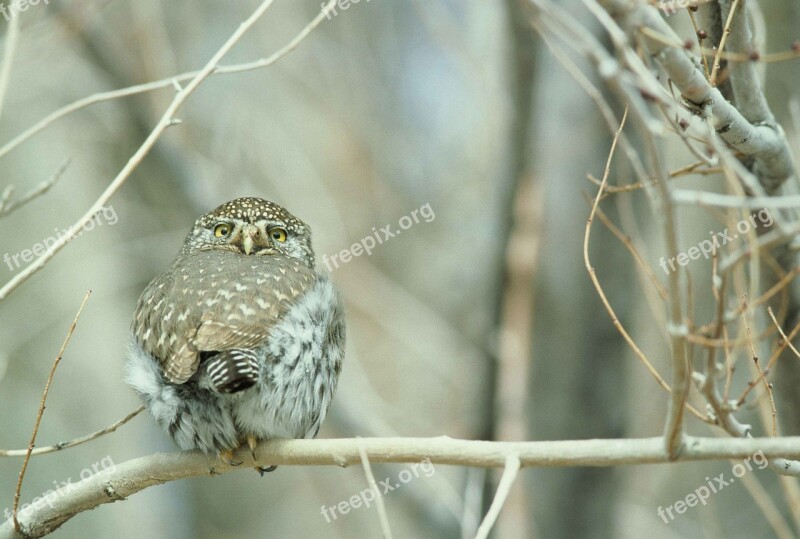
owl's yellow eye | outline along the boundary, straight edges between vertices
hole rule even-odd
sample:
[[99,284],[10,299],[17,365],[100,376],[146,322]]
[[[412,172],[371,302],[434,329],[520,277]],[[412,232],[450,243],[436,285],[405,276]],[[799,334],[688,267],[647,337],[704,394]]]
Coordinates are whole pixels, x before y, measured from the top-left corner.
[[221,237],[228,236],[231,232],[232,228],[230,224],[226,223],[221,223],[216,225],[214,229],[214,235],[217,237]]
[[286,230],[282,228],[277,227],[270,230],[270,234],[273,239],[279,242],[285,242],[287,238],[287,234]]

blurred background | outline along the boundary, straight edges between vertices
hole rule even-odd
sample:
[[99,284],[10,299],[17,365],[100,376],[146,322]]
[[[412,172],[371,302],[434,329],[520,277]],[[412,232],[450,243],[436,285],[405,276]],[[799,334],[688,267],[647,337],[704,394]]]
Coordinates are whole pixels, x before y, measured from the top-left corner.
[[[373,250],[331,271],[348,307],[347,356],[336,399],[319,437],[448,435],[468,439],[543,440],[656,436],[661,433],[667,398],[617,333],[588,278],[581,251],[588,206],[584,195],[596,193],[586,174],[601,177],[611,138],[594,104],[531,31],[520,1],[360,0],[325,21],[293,52],[268,69],[211,77],[193,94],[178,115],[183,124],[169,129],[100,216],[98,225],[75,240],[0,305],[0,450],[26,447],[49,370],[87,288],[92,294],[51,388],[37,446],[49,445],[100,429],[138,407],[138,398],[122,382],[123,349],[137,298],[148,281],[169,266],[196,216],[238,196],[258,196],[278,202],[312,226],[319,271],[329,271],[320,261],[427,205],[432,214]],[[20,34],[0,123],[1,145],[49,113],[82,97],[201,68],[260,2],[211,0],[50,0],[21,13]],[[287,538],[380,536],[376,509],[358,508],[329,523],[320,511],[366,488],[361,467],[283,467],[263,478],[249,470],[164,484],[78,516],[54,533],[56,537]],[[731,467],[724,461],[663,466],[523,470],[495,530],[495,537],[773,537],[774,529],[742,483],[730,487],[666,525],[656,513]],[[20,253],[74,223],[96,199],[156,124],[175,92],[169,88],[97,104],[66,116],[0,160],[0,189],[13,184],[19,197],[50,178],[67,157],[71,163],[51,191],[3,219],[0,255]],[[395,537],[472,537],[497,484],[497,471],[438,466],[384,497]],[[75,448],[31,459],[21,499],[23,503],[92,468],[176,448],[144,413],[116,432]],[[592,238],[592,262],[619,317],[663,374],[669,373],[669,347],[629,253],[605,228],[596,223]],[[320,1],[279,0],[223,61],[228,65],[266,57],[292,39],[320,10]],[[644,194],[634,191],[602,206],[612,218],[638,227],[638,245],[653,268],[665,251]],[[767,97],[798,151],[800,62],[770,65]],[[800,6],[795,0],[774,0],[764,5],[765,50],[787,50],[798,36]],[[0,508],[10,508],[22,458],[0,458]],[[790,518],[774,473],[753,471],[779,518]],[[595,21],[578,0],[564,0],[561,5],[599,36]],[[407,465],[374,465],[376,478],[397,477]],[[684,12],[669,19],[683,37],[693,35]],[[10,280],[20,269],[0,264],[0,283]],[[712,431],[691,417],[688,431],[705,436]],[[664,147],[677,166],[684,164],[677,145]],[[634,181],[622,166],[612,180],[621,184]],[[682,246],[707,237],[704,223]],[[708,264],[698,261],[693,269],[708,279]],[[0,38],[6,43],[8,22],[0,18]]]

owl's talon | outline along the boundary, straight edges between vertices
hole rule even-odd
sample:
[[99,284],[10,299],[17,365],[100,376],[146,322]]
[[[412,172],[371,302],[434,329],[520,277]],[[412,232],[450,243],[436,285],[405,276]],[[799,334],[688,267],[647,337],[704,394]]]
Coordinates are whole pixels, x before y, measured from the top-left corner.
[[224,463],[229,466],[240,466],[242,463],[242,461],[237,461],[233,459],[233,450],[227,450],[219,452],[219,459]]
[[259,472],[259,474],[263,477],[265,473],[268,473],[274,471],[279,466],[275,465],[271,465],[273,466],[265,467],[255,467],[255,470]]
[[250,450],[250,452],[254,460],[256,460],[257,459],[256,454],[256,450],[258,443],[258,442],[255,437],[252,434],[247,436],[247,444]]

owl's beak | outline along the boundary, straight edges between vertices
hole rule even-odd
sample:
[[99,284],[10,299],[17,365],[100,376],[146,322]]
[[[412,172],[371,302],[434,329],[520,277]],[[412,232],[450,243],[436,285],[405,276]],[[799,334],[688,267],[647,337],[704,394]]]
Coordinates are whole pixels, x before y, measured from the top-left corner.
[[253,236],[248,234],[244,236],[243,243],[243,248],[246,255],[250,255],[252,251],[254,243]]
[[242,230],[242,247],[246,255],[250,255],[253,251],[254,246],[256,242],[256,239],[259,234],[259,230],[257,226],[247,223],[249,224],[245,224]]

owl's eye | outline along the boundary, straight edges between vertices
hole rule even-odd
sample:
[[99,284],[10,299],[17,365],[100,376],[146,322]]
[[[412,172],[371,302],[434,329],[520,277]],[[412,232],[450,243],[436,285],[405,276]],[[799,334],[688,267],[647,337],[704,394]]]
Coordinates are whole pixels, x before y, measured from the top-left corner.
[[279,242],[285,242],[287,238],[287,233],[285,229],[277,227],[270,230],[270,236],[275,240]]
[[217,237],[223,237],[228,236],[231,232],[232,228],[229,223],[221,223],[216,225],[214,229],[214,235]]

